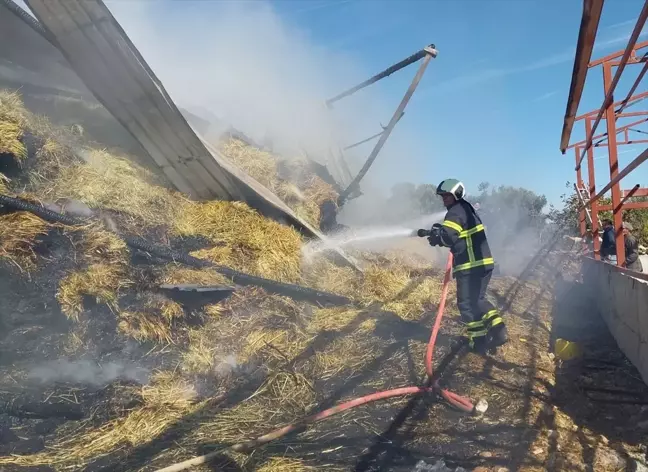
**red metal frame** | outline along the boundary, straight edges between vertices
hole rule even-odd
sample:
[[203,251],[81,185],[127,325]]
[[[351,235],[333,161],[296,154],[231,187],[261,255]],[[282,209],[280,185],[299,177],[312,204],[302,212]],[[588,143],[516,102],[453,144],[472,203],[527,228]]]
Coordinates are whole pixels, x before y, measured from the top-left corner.
[[[648,122],[647,118],[617,127],[617,120],[622,118],[648,116],[648,111],[623,112],[627,108],[648,98],[648,92],[634,94],[648,71],[648,53],[638,57],[638,50],[648,47],[648,41],[636,43],[648,17],[648,0],[644,4],[626,48],[594,61],[590,61],[602,4],[597,0],[585,0],[583,18],[574,68],[574,72],[561,143],[563,155],[567,149],[574,148],[577,188],[586,188],[581,169],[583,160],[587,159],[589,199],[579,207],[579,227],[582,237],[586,237],[585,207],[591,208],[594,257],[600,260],[600,249],[598,217],[600,211],[612,211],[616,236],[617,264],[622,267],[625,262],[624,236],[622,232],[623,210],[648,208],[648,202],[629,201],[632,197],[648,197],[648,189],[636,185],[630,190],[621,191],[620,181],[648,158],[648,148],[623,169],[619,171],[618,146],[633,144],[648,143],[648,139],[631,140],[629,134],[638,125]],[[602,67],[605,98],[601,107],[575,117],[585,80],[584,70]],[[608,162],[610,174],[610,182],[597,192],[596,187],[593,151],[594,147],[606,147],[608,151]],[[615,91],[626,66],[632,64],[643,64],[642,69],[623,100],[614,103]],[[567,146],[573,125],[577,121],[585,121],[585,139]],[[598,200],[611,191],[611,204],[601,205]],[[598,135],[593,135],[601,121],[605,121],[606,131]],[[623,140],[618,139],[621,133]]]

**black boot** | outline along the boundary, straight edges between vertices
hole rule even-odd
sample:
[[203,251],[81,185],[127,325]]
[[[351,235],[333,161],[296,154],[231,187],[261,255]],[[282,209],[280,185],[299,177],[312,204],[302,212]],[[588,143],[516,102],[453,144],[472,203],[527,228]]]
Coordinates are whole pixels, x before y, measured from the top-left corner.
[[478,354],[486,354],[488,349],[486,336],[482,335],[471,339],[469,342],[469,346],[472,351]]
[[490,329],[486,337],[486,343],[489,350],[495,350],[508,342],[508,334],[507,329],[504,323],[500,323]]

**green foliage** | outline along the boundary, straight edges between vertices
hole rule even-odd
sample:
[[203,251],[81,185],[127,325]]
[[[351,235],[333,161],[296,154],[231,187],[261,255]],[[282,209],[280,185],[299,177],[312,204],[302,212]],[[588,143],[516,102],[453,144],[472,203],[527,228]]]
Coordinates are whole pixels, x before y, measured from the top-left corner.
[[[549,217],[557,226],[565,228],[570,232],[574,234],[579,233],[579,220],[578,209],[580,202],[577,196],[572,183],[566,182],[566,188],[571,189],[560,197],[564,207],[559,209],[551,205],[549,212]],[[623,211],[623,220],[632,224],[634,229],[633,233],[642,245],[648,245],[648,209],[632,209]],[[603,211],[599,213],[599,220],[612,219],[612,211]],[[647,197],[635,197],[629,199],[628,202],[635,202],[648,201]],[[601,205],[606,205],[611,203],[611,199],[606,197],[599,200]]]
[[494,215],[501,215],[504,220],[512,224],[516,228],[526,228],[530,227],[541,228],[545,226],[546,215],[542,212],[547,204],[547,198],[543,195],[539,195],[532,191],[527,189],[517,187],[507,186],[492,187],[488,182],[483,182],[477,187],[481,193],[471,200],[481,205],[485,212]]
[[393,186],[391,190],[391,196],[387,202],[389,207],[403,209],[399,210],[405,213],[400,216],[410,217],[437,212],[443,210],[443,206],[440,197],[436,195],[436,186],[429,184],[422,184],[418,186],[411,183],[400,183]]
[[[537,194],[527,189],[508,186],[492,187],[488,182],[483,182],[478,187],[479,194],[466,197],[472,203],[479,203],[483,214],[491,217],[491,221],[501,223],[511,231],[522,228],[540,228],[544,227],[546,216],[543,211],[547,203],[545,196]],[[391,196],[387,203],[395,207],[399,204],[410,209],[409,216],[438,212],[444,209],[440,198],[436,193],[436,185],[424,184],[417,186],[411,183],[399,183],[392,187]]]

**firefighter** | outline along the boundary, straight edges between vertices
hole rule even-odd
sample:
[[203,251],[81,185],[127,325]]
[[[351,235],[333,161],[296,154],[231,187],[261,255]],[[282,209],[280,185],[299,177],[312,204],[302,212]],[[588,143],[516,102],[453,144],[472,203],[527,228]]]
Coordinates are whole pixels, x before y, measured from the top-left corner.
[[493,272],[494,260],[491,253],[482,221],[471,204],[464,199],[465,189],[464,184],[455,179],[446,179],[438,185],[436,193],[441,196],[447,212],[443,223],[434,225],[428,238],[430,245],[449,247],[453,255],[453,276],[456,280],[457,294],[457,305],[465,325],[470,347],[477,352],[483,353],[494,350],[508,341],[507,329],[498,311],[486,297],[486,291]]

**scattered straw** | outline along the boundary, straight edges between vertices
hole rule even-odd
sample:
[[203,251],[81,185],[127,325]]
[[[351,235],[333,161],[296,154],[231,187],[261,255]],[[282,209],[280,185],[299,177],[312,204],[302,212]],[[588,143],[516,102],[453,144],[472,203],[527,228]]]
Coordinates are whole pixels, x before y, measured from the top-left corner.
[[247,400],[237,404],[231,408],[214,411],[201,411],[196,421],[197,425],[190,434],[189,440],[198,442],[203,441],[230,444],[254,438],[262,433],[297,420],[306,414],[314,407],[315,393],[311,384],[303,375],[284,372],[278,372],[273,375]]
[[249,361],[254,357],[262,356],[264,361],[273,358],[283,361],[291,360],[305,349],[308,344],[308,339],[301,338],[297,336],[291,331],[278,329],[261,329],[250,332],[243,342],[243,347],[238,359],[240,363],[245,363]]
[[45,465],[72,468],[82,468],[90,462],[110,453],[144,444],[161,434],[173,423],[200,407],[195,401],[195,390],[191,384],[168,372],[161,372],[154,376],[151,385],[142,389],[144,405],[129,412],[127,416],[110,421],[95,429],[80,428],[70,437],[61,442],[50,445],[47,452],[24,456],[19,455],[0,457],[0,465],[11,464],[25,466]]
[[10,154],[19,163],[27,157],[27,149],[21,140],[23,132],[20,125],[13,123],[4,121],[0,121],[0,154]]
[[113,264],[93,264],[85,269],[73,272],[60,281],[57,297],[64,315],[73,320],[78,320],[83,310],[83,296],[95,297],[97,303],[104,303],[117,312],[117,303],[119,291],[132,284],[121,265]]
[[[296,230],[265,218],[243,203],[215,201],[206,203],[195,203],[186,206],[183,211],[174,222],[175,229],[180,236],[199,235],[210,239],[217,245],[225,245],[232,248],[227,260],[233,268],[282,281],[295,282],[299,277],[301,253],[301,237]],[[217,254],[216,263],[222,263],[223,252],[212,253],[208,251],[196,253],[208,259],[210,255]]]
[[167,264],[160,272],[158,279],[160,284],[190,284],[213,285],[224,285],[228,286],[232,284],[231,280],[213,270],[207,269],[190,269],[177,264]]
[[33,268],[36,257],[33,249],[38,237],[46,235],[48,232],[49,226],[45,221],[30,213],[24,212],[17,212],[0,216],[0,259],[6,259],[21,270],[27,271]]
[[[358,321],[364,311],[357,309],[350,309],[347,307],[336,307],[334,308],[324,308],[315,310],[311,321],[308,326],[309,331],[315,333],[323,331],[338,331],[351,325],[354,321]],[[361,321],[358,325],[357,329],[362,332],[367,332],[372,331],[375,327],[375,319],[369,318]]]
[[27,121],[30,114],[24,107],[22,99],[18,92],[6,90],[0,90],[0,121],[7,121],[22,125]]
[[348,267],[340,267],[323,258],[319,258],[303,268],[303,282],[309,286],[321,290],[353,297],[357,294],[358,278],[358,274],[352,269]]
[[91,149],[84,153],[86,163],[77,163],[62,167],[56,177],[43,192],[50,198],[69,198],[81,200],[91,207],[115,210],[136,217],[142,223],[150,225],[168,224],[182,208],[184,201],[179,195],[159,185],[152,174],[127,159],[104,150]]
[[125,242],[115,234],[106,230],[99,224],[95,223],[82,228],[82,256],[89,262],[105,262],[115,264],[126,264],[128,261],[128,250]]
[[160,343],[172,343],[171,322],[160,315],[146,312],[135,312],[123,311],[119,313],[119,319],[118,328],[120,332],[139,341],[152,341]]
[[37,153],[37,157],[40,159],[51,160],[55,161],[57,164],[61,165],[64,158],[68,157],[70,151],[65,146],[53,139],[54,138],[49,137],[45,141]]
[[383,309],[387,311],[391,311],[397,314],[402,318],[408,320],[413,320],[420,319],[425,312],[435,309],[441,297],[442,280],[430,277],[420,278],[416,279],[412,279],[406,288],[395,298],[383,305]]
[[204,330],[198,329],[190,329],[188,333],[189,344],[186,350],[182,354],[182,369],[189,373],[205,375],[213,371],[216,365],[216,358],[218,347],[214,340],[207,336]]
[[[257,149],[233,137],[221,145],[222,153],[251,176],[277,195],[299,215],[315,227],[319,227],[320,213],[319,206],[326,200],[337,201],[338,195],[334,188],[309,170],[306,159],[295,157],[287,159],[281,159],[271,153]],[[278,166],[280,162],[289,172],[288,180],[280,180],[278,173]]]
[[373,360],[377,354],[374,346],[372,346],[372,339],[365,335],[359,336],[344,336],[333,340],[324,350],[318,351],[315,355],[315,370],[319,379],[324,380],[334,378],[342,372],[356,373],[362,371],[365,366]]
[[230,139],[221,145],[221,149],[224,155],[235,163],[239,167],[260,183],[269,189],[273,191],[276,184],[277,165],[276,160],[271,153],[254,148],[237,139]]
[[8,186],[10,182],[10,179],[4,175],[5,174],[0,173],[0,192],[4,194],[8,193],[9,189]]
[[316,470],[315,468],[305,465],[302,461],[294,459],[278,457],[273,457],[256,470],[259,472],[307,472]]

